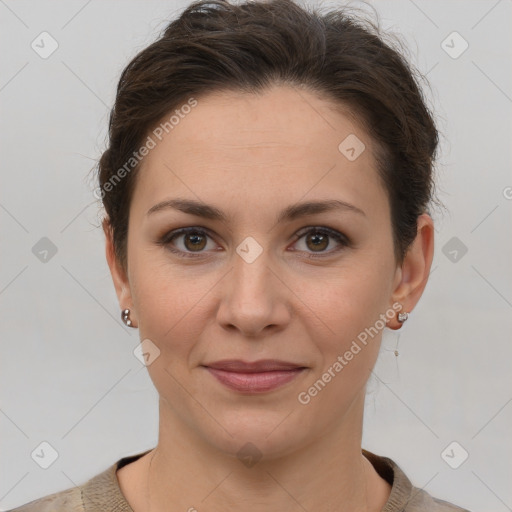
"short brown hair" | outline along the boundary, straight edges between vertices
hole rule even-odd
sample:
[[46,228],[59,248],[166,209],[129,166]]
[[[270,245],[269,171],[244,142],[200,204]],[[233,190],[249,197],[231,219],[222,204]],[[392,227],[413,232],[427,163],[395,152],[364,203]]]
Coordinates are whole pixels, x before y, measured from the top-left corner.
[[109,145],[98,162],[98,180],[117,259],[127,269],[127,243],[129,208],[140,164],[136,166],[113,186],[106,186],[140,146],[157,123],[188,98],[215,91],[230,90],[256,92],[279,83],[306,87],[352,113],[370,135],[378,150],[374,156],[378,166],[378,172],[389,198],[396,261],[401,262],[417,233],[417,219],[433,199],[433,164],[438,144],[438,132],[419,85],[418,77],[422,78],[398,51],[384,41],[375,23],[351,15],[345,7],[322,14],[302,8],[290,0],[251,1],[235,5],[223,0],[202,0],[190,4],[177,19],[171,22],[156,41],[135,56],[121,74],[109,123]]

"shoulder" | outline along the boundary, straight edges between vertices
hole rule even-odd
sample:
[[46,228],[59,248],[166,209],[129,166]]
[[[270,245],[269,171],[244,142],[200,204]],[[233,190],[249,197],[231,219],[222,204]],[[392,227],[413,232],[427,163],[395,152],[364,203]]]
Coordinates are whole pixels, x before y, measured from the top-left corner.
[[466,509],[460,507],[452,503],[434,497],[423,490],[412,486],[411,496],[404,511],[405,512],[471,512]]
[[116,485],[116,481],[115,472],[119,463],[119,461],[107,469],[91,478],[81,485],[58,492],[50,494],[8,511],[9,512],[95,512],[107,510],[111,510],[111,505],[117,505],[122,502],[122,496]]
[[11,510],[7,512],[11,512],[78,512],[83,512],[84,508],[81,489],[77,487],[48,495]]
[[377,455],[364,449],[363,454],[372,464],[381,477],[387,481],[391,486],[391,492],[384,508],[382,512],[471,512],[447,501],[445,501],[434,497],[422,489],[415,487],[396,462],[387,457]]
[[6,512],[103,512],[107,511],[124,512],[133,512],[121,491],[116,474],[117,470],[127,464],[136,460],[152,450],[147,450],[141,453],[124,457],[113,464],[102,472],[97,474],[81,485],[48,495]]

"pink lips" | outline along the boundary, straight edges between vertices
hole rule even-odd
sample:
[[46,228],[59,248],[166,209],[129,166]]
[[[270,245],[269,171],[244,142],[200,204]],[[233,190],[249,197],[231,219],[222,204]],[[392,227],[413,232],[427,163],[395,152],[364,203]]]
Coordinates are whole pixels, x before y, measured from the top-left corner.
[[264,360],[253,362],[246,362],[238,360],[224,360],[204,365],[215,378],[231,389],[242,392],[249,393],[259,393],[269,391],[277,388],[292,380],[303,371],[305,367],[292,363],[276,360]]

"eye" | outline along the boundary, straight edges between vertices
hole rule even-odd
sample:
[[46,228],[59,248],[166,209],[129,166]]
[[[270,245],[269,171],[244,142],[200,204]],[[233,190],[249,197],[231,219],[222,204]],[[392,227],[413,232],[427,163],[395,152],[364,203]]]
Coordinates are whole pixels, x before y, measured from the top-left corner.
[[[213,247],[208,247],[208,239],[212,239],[208,232],[202,228],[194,227],[187,227],[172,231],[164,235],[157,243],[165,247],[179,257],[192,258],[205,256],[208,250],[215,250],[215,243]],[[305,249],[293,249],[293,251],[298,250],[304,252],[313,251],[307,255],[308,258],[324,257],[341,250],[346,247],[351,246],[350,240],[343,234],[337,231],[327,227],[308,227],[306,230],[296,234],[296,244],[304,238]],[[338,244],[337,248],[327,251],[325,250],[332,245],[332,239]]]
[[[350,246],[350,240],[343,234],[330,228],[324,227],[309,227],[307,231],[297,234],[297,243],[303,239],[305,249],[298,249],[307,252],[310,250],[313,251],[306,256],[310,258],[323,257],[339,251],[346,247]],[[338,247],[332,250],[326,251],[327,248],[332,245],[331,240],[336,240]]]
[[[182,228],[171,232],[164,235],[158,243],[164,246],[174,253],[181,257],[192,257],[204,256],[204,251],[202,250],[208,247],[207,239],[212,237],[204,230],[193,226],[188,228]],[[181,243],[175,243],[175,240],[180,239],[181,237]]]

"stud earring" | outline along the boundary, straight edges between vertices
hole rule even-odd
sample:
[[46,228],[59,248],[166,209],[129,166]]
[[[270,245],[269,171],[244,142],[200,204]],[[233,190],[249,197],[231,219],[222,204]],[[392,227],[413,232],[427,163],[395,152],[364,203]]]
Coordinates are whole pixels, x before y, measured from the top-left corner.
[[124,323],[129,327],[134,327],[130,318],[130,309],[123,309],[121,313],[121,317]]
[[397,320],[401,323],[403,323],[407,320],[409,315],[408,314],[407,312],[399,312],[397,316]]

